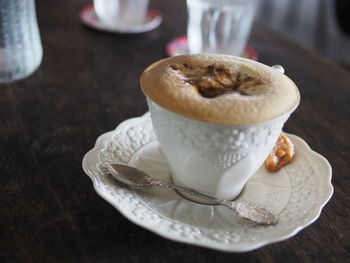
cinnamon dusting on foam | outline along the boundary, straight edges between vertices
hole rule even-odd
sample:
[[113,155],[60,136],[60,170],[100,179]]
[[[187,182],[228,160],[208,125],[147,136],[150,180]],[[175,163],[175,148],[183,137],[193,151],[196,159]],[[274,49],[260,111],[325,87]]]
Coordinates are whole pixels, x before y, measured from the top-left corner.
[[184,81],[195,87],[200,95],[205,98],[214,98],[224,94],[237,93],[240,95],[254,95],[259,93],[259,89],[254,87],[261,85],[265,85],[263,81],[247,74],[233,71],[222,65],[218,66],[214,65],[202,66],[194,70],[193,66],[190,66],[186,63],[176,65],[170,65],[170,68],[175,71],[180,75],[183,76]]
[[148,67],[141,76],[141,87],[147,97],[160,106],[172,112],[195,120],[224,125],[244,125],[271,120],[294,110],[299,103],[300,97],[298,89],[292,81],[285,75],[270,67],[255,61],[233,56],[216,54],[197,54],[172,57],[161,60]]

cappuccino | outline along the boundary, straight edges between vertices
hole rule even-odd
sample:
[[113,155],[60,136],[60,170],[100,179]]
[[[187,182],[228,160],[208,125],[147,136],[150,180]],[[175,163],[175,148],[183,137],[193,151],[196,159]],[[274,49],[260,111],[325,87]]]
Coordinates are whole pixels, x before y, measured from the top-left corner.
[[[271,151],[281,132],[284,124],[298,104],[300,99],[298,90],[293,82],[287,77],[275,69],[254,61],[231,56],[215,54],[199,54],[174,57],[168,58],[157,62],[147,68],[141,76],[141,86],[147,98],[153,125],[161,151],[168,162],[171,172],[173,182],[178,185],[188,187],[222,199],[232,199],[239,195],[245,184],[263,163]],[[193,200],[193,195],[187,197]]]
[[228,125],[244,125],[271,120],[290,111],[298,105],[300,97],[297,87],[288,77],[274,69],[258,62],[238,57],[215,54],[198,54],[172,57],[156,62],[145,70],[141,77],[141,86],[146,96],[165,109],[188,118],[205,122]]

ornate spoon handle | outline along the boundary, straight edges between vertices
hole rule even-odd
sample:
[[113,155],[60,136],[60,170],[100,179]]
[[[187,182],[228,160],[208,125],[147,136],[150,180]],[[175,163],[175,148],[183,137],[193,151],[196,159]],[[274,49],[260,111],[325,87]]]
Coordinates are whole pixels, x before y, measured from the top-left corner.
[[277,217],[272,213],[261,205],[250,202],[244,201],[231,201],[219,199],[199,192],[195,190],[171,184],[164,181],[156,181],[153,185],[175,189],[192,195],[203,199],[209,201],[226,206],[236,212],[241,217],[250,220],[259,224],[272,225],[277,223]]

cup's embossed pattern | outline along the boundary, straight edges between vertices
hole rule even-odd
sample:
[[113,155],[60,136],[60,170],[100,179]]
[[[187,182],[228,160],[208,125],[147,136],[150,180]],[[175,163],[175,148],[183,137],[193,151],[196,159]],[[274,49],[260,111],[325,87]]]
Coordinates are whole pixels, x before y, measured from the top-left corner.
[[165,136],[181,138],[189,148],[195,147],[202,152],[213,152],[230,153],[234,150],[244,153],[248,147],[253,147],[257,150],[271,143],[270,138],[281,132],[284,122],[288,117],[282,118],[277,122],[271,122],[258,127],[254,126],[243,126],[240,128],[235,127],[219,128],[215,125],[210,125],[196,121],[190,122],[186,121],[183,117],[168,112],[149,100],[148,103],[153,119],[154,117],[153,126],[156,122],[156,130],[157,136]]
[[[261,165],[268,155],[281,132],[285,121],[289,118],[289,113],[271,121],[258,124],[239,126],[232,126],[218,125],[191,120],[168,111],[157,105],[152,100],[148,99],[148,105],[151,113],[153,125],[162,150],[166,156],[170,156],[168,160],[173,172],[173,180],[188,187],[214,195],[220,198],[229,199],[233,198],[239,194],[244,184],[250,177]],[[205,183],[197,188],[196,182],[203,179],[211,183]],[[211,171],[195,177],[192,174],[199,174],[201,170]],[[235,185],[227,184],[226,181],[234,181],[238,182]],[[204,177],[212,177],[216,179],[207,179]],[[189,154],[184,157],[183,152]]]

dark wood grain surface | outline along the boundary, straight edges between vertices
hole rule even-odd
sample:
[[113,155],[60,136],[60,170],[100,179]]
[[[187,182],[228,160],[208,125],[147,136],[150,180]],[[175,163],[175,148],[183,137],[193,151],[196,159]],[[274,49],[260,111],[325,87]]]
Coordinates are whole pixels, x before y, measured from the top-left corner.
[[323,210],[319,219],[294,237],[247,253],[225,253],[167,240],[131,223],[110,205],[97,195],[92,186],[91,180],[83,173],[81,166],[82,157],[94,144],[97,137],[103,133],[113,129],[123,120],[143,114],[148,108],[139,87],[139,75],[145,67],[156,60],[166,57],[165,46],[168,41],[186,31],[186,13],[184,1],[172,1],[152,0],[151,5],[161,11],[164,17],[162,25],[154,31],[138,35],[125,35],[111,34],[95,31],[83,26],[78,19],[78,13],[89,1],[60,1],[37,1],[37,12],[44,50],[42,66],[31,77],[15,83],[0,85],[0,198],[1,202],[0,219],[0,262],[208,262],[350,262],[349,198],[350,158],[350,74],[335,64],[274,31],[261,23],[255,23],[250,42],[258,52],[260,61],[269,65],[282,64],[301,90],[302,104],[285,126],[285,130],[298,135],[305,139],[313,149],[327,158],[333,167],[333,183],[335,190],[333,197]]

